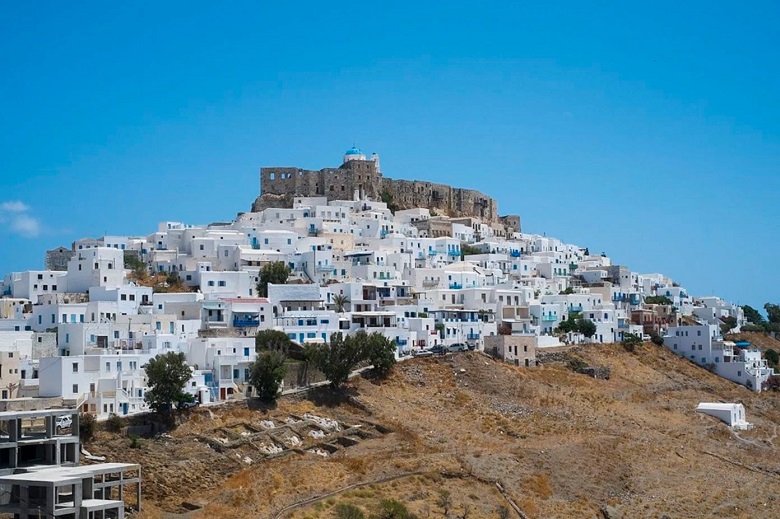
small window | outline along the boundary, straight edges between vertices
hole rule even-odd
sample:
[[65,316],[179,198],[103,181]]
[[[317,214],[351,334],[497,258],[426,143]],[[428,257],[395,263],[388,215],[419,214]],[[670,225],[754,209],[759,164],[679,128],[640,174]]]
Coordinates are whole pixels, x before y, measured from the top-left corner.
[[74,373],[78,373],[78,363],[72,363],[72,372]]
[[79,392],[79,388],[78,384],[73,384],[72,389],[72,391],[74,394]]

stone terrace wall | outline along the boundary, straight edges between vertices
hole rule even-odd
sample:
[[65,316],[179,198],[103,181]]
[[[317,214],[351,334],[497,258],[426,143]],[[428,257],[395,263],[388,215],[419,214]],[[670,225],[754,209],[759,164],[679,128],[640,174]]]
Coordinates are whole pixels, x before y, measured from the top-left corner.
[[[427,207],[450,217],[475,217],[487,222],[500,223],[497,202],[492,198],[476,190],[457,188],[444,184],[422,181],[396,180],[382,177],[373,161],[352,160],[337,168],[328,168],[317,171],[285,167],[275,167],[261,168],[261,195],[253,205],[253,211],[259,211],[268,207],[291,207],[293,196],[325,196],[329,201],[336,200],[352,199],[355,193],[377,200],[386,192],[392,196],[393,202],[400,209]],[[519,230],[519,216],[517,222]]]

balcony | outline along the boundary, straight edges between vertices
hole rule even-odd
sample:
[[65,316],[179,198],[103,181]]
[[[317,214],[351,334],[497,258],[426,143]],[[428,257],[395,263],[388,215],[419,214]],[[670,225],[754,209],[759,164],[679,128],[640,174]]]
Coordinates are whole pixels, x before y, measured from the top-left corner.
[[514,258],[518,258],[521,257],[521,252],[516,250],[512,250],[511,252],[510,250],[510,257]]
[[455,282],[454,283],[450,283],[449,286],[450,289],[462,289],[463,287],[463,285],[459,283]]
[[582,305],[571,305],[569,309],[569,312],[582,312],[583,310],[583,309]]
[[552,314],[548,314],[544,315],[543,313],[542,317],[542,321],[545,322],[554,322],[558,320],[557,316]]
[[448,253],[449,256],[456,257],[460,257],[461,254],[460,251],[456,250],[449,250]]
[[408,340],[406,339],[396,339],[395,342],[397,346],[405,346],[408,344]]
[[480,336],[479,334],[468,333],[466,336],[466,339],[469,340],[479,340]]
[[429,250],[428,253],[429,256],[434,256],[438,255],[438,251],[434,250]]
[[243,318],[233,318],[233,327],[239,328],[248,327],[257,327],[261,324],[259,318],[250,318],[247,317]]

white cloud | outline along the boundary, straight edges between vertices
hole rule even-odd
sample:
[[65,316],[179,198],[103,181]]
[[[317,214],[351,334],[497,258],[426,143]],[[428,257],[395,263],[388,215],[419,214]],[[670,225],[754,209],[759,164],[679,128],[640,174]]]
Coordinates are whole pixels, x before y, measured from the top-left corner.
[[39,220],[33,217],[24,214],[20,214],[12,218],[10,226],[11,230],[16,233],[26,237],[35,237],[39,235],[41,226]]
[[30,209],[27,205],[20,201],[16,200],[17,201],[8,201],[0,203],[0,211],[12,213],[19,213],[26,212]]
[[19,200],[13,201],[0,202],[0,222],[11,232],[26,237],[35,237],[39,235],[41,231],[41,224],[39,219],[29,214],[31,208]]

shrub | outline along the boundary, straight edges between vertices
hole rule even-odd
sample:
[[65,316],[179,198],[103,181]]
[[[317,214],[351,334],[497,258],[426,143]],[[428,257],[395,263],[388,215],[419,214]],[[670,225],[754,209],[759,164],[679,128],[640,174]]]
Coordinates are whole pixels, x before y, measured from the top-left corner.
[[131,440],[130,444],[130,448],[135,449],[141,448],[142,445],[139,436],[135,435],[130,435],[130,440]]
[[335,511],[336,515],[336,519],[365,519],[365,514],[356,506],[352,504],[347,504],[341,503],[336,506]]
[[124,424],[122,418],[115,414],[116,413],[111,413],[105,423],[105,429],[110,432],[116,433],[120,432]]
[[372,519],[417,519],[417,516],[411,513],[404,504],[398,501],[385,499],[380,502],[377,513],[372,516]]
[[657,334],[653,334],[651,337],[651,342],[656,345],[659,346],[663,346],[664,342],[663,337]]
[[96,428],[96,419],[94,415],[87,413],[81,413],[79,419],[79,436],[82,443],[90,442],[94,435]]
[[624,349],[628,352],[634,352],[637,345],[642,343],[641,337],[640,337],[635,334],[630,333],[625,335],[622,342]]
[[579,373],[580,372],[588,367],[588,363],[579,358],[574,357],[569,360],[568,364],[568,368],[572,371]]

